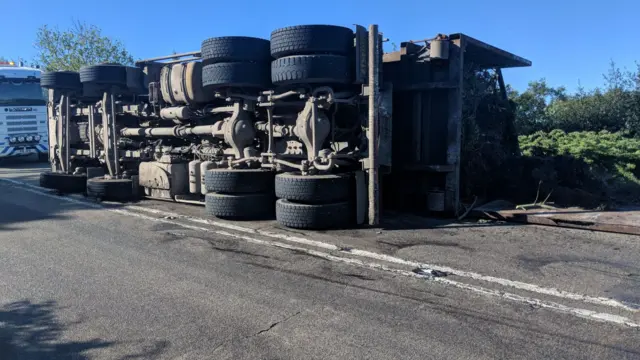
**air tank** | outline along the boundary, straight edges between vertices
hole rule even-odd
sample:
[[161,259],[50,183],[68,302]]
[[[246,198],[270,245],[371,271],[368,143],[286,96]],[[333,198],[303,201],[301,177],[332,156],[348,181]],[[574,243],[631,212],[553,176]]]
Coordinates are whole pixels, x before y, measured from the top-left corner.
[[185,106],[179,106],[177,107],[172,107],[164,108],[160,110],[160,116],[162,119],[173,120],[188,120],[191,115],[189,108]]
[[189,189],[190,193],[195,194],[200,193],[201,189],[201,180],[200,171],[201,167],[200,166],[202,162],[199,160],[194,160],[189,162],[188,166],[189,174]]
[[169,65],[165,65],[160,72],[160,87],[162,96],[164,101],[172,105],[182,105],[198,103],[207,103],[211,101],[215,98],[215,93],[210,91],[205,91],[202,85],[202,62],[198,61],[192,61],[194,62],[180,63]]
[[201,185],[200,189],[202,195],[206,194],[208,192],[205,185],[205,175],[208,170],[216,168],[217,166],[214,162],[210,161],[205,161],[200,164],[200,177],[201,175],[200,182]]

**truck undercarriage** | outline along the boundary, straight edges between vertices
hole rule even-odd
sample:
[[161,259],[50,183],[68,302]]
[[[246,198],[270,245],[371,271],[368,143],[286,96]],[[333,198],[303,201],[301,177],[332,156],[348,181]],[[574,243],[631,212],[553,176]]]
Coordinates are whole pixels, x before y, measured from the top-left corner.
[[[273,30],[270,40],[246,37],[220,37],[203,40],[201,51],[143,60],[132,67],[115,64],[102,64],[84,67],[78,72],[55,72],[42,74],[42,86],[49,89],[50,158],[52,171],[41,174],[41,185],[61,192],[82,193],[104,200],[127,201],[143,197],[205,205],[208,215],[232,219],[260,219],[275,216],[280,224],[292,228],[321,229],[379,223],[381,190],[398,199],[412,193],[411,189],[396,189],[399,183],[416,180],[422,184],[412,185],[414,195],[427,193],[432,211],[457,212],[459,203],[460,117],[464,53],[477,51],[488,67],[528,66],[525,60],[464,36],[439,36],[422,44],[403,43],[400,51],[382,55],[383,39],[376,26],[349,28],[325,25],[304,25]],[[441,133],[430,134],[446,139],[445,154],[421,156],[421,149],[431,145],[423,125],[431,122],[445,124]],[[428,91],[429,109],[419,109]],[[396,132],[406,138],[397,140]]]

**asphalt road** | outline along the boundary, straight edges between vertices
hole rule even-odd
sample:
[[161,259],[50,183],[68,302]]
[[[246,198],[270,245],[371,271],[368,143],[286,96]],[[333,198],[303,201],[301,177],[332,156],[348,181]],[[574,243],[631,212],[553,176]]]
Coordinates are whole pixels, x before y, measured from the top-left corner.
[[[0,170],[0,359],[446,359],[640,359],[640,316],[636,308],[640,298],[640,238],[535,227],[448,225],[419,230],[397,225],[382,229],[320,233],[291,233],[267,223],[241,224],[242,228],[229,227],[225,222],[204,223],[196,216],[203,212],[196,207],[145,201],[132,207],[91,204],[80,198],[56,196],[31,186],[38,171],[28,167],[6,168]],[[410,261],[434,263],[453,268],[448,276],[437,278],[411,276]],[[328,244],[334,243],[369,251],[361,257],[356,251],[333,251]],[[383,254],[406,260],[406,265],[385,260]],[[182,216],[166,215],[170,210]]]

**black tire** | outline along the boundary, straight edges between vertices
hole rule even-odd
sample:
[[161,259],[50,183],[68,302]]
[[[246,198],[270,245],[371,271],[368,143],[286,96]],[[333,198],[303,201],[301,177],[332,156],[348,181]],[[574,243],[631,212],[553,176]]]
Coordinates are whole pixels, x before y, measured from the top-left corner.
[[232,62],[218,63],[206,65],[203,68],[202,80],[203,86],[215,88],[224,87],[246,87],[264,89],[271,87],[271,82],[269,76],[269,63]]
[[85,174],[77,174],[79,175],[47,171],[40,174],[40,186],[44,188],[56,190],[62,193],[72,194],[75,193],[85,193],[87,180]]
[[80,81],[83,83],[87,83],[98,84],[104,86],[126,87],[127,83],[126,67],[121,65],[113,64],[103,64],[99,65],[95,65],[82,67],[80,70]]
[[101,200],[124,202],[133,200],[133,184],[131,179],[107,179],[99,177],[95,178],[87,179],[87,195]]
[[303,55],[299,56],[290,56],[277,59],[272,62],[271,69],[271,79],[273,84],[283,85],[298,84],[347,84],[353,82],[353,70],[348,57],[333,55]]
[[276,201],[276,219],[278,223],[286,227],[298,229],[320,230],[345,228],[355,223],[355,212],[352,205],[348,202],[343,202],[327,204],[301,204],[282,199]]
[[205,194],[205,207],[207,214],[213,216],[224,219],[253,220],[265,219],[273,217],[275,199],[273,194],[267,193],[241,194],[222,194],[213,192]]
[[48,163],[50,162],[49,155],[48,153],[38,153],[38,162],[44,163]]
[[274,178],[275,174],[271,171],[259,169],[212,169],[205,172],[205,188],[209,191],[221,193],[234,194],[265,193],[273,194],[274,182]]
[[275,58],[292,55],[320,54],[350,55],[354,50],[354,34],[352,30],[344,27],[329,25],[302,25],[282,28],[276,30],[271,33],[271,55]]
[[82,90],[82,85],[80,81],[79,73],[70,71],[61,71],[57,72],[45,72],[41,74],[40,84],[42,88],[50,89],[80,91]]
[[126,84],[127,88],[131,93],[136,94],[141,94],[145,92],[144,86],[143,81],[144,83],[144,75],[143,71],[139,68],[135,67],[129,67],[129,66],[125,68],[126,76]]
[[340,202],[349,200],[352,176],[348,174],[309,175],[307,176],[291,173],[282,173],[275,176],[275,194],[277,198],[298,202],[310,204],[324,204]]
[[201,47],[201,55],[203,60],[206,64],[210,64],[222,62],[254,62],[267,63],[272,60],[270,53],[270,41],[260,38],[237,36],[229,36],[227,37],[217,37],[204,40]]

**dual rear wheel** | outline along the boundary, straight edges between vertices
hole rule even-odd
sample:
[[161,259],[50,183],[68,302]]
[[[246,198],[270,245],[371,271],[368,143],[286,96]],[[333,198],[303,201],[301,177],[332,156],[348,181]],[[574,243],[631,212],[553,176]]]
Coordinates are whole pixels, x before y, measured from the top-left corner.
[[322,175],[302,175],[291,173],[285,173],[276,175],[275,184],[275,192],[278,199],[276,206],[276,219],[281,225],[292,228],[320,230],[324,229],[345,228],[355,223],[355,213],[354,202],[352,198],[353,178],[351,173]]
[[205,174],[205,185],[207,190],[212,192],[205,194],[205,205],[208,215],[226,219],[249,220],[258,220],[271,218],[275,212],[276,220],[283,226],[300,229],[324,229],[343,228],[354,224],[355,220],[354,203],[352,199],[353,178],[351,174],[324,175],[306,176],[290,173],[276,175],[272,172],[259,169],[212,169]]
[[203,86],[214,89],[227,87],[265,89],[273,86],[308,84],[348,84],[353,81],[354,55],[354,32],[348,28],[330,25],[305,25],[282,28],[272,32],[270,41],[257,38],[237,36],[211,38],[202,42],[201,55],[203,60],[202,81]]
[[273,215],[275,198],[273,190],[274,172],[260,169],[212,169],[205,172],[205,188],[209,191],[205,196],[205,207],[207,214],[224,219],[247,220],[257,220],[268,219]]
[[271,55],[274,59],[271,65],[271,82],[276,85],[316,84],[350,84],[353,80],[353,69],[355,65],[354,54],[354,32],[348,28],[330,25],[303,25],[281,28],[272,32],[270,46]]

